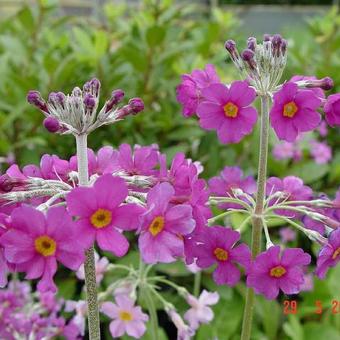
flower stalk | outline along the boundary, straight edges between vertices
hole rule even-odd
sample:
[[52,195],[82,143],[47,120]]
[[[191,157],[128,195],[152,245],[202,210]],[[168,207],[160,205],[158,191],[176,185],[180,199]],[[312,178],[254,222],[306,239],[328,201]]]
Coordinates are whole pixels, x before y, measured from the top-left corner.
[[[88,318],[89,340],[100,340],[100,326],[99,311],[97,295],[96,272],[95,267],[95,263],[94,248],[92,245],[86,252],[86,259],[84,265],[85,277],[86,295],[88,314]],[[87,147],[87,134],[81,134],[76,136],[77,154],[78,167],[79,185],[82,186],[88,186],[88,170]]]
[[[253,259],[261,252],[261,236],[263,224],[263,213],[265,200],[267,169],[268,148],[269,132],[269,102],[270,98],[269,95],[264,95],[260,97],[261,101],[260,144],[258,171],[257,188],[255,212],[252,218],[252,238],[251,245],[252,257]],[[253,288],[247,288],[246,299],[242,328],[241,340],[250,340],[252,324],[255,299]]]

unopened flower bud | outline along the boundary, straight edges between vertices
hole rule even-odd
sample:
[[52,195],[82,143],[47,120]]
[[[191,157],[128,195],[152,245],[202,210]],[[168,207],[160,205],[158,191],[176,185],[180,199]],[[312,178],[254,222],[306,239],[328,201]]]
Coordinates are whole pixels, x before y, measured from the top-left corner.
[[97,97],[98,97],[99,93],[99,92],[101,85],[100,81],[96,78],[93,78],[90,82],[91,89],[93,94]]
[[229,53],[233,61],[239,59],[239,54],[237,50],[235,41],[233,40],[227,40],[225,43],[225,48]]
[[328,90],[332,89],[334,85],[333,79],[329,77],[325,77],[321,79],[312,79],[306,80],[306,88],[320,88],[327,91]]
[[264,42],[269,41],[271,41],[271,35],[266,33],[266,34],[263,35],[263,40]]
[[90,94],[86,94],[83,100],[84,104],[86,109],[92,110],[94,108],[96,104],[96,100],[94,96]]
[[252,37],[249,37],[247,40],[247,48],[250,50],[255,51],[256,45],[256,38]]
[[81,97],[82,95],[82,91],[79,87],[75,87],[72,91],[72,95],[76,97]]
[[133,114],[136,114],[144,110],[144,103],[142,99],[140,98],[133,98],[129,100],[128,104],[131,108]]
[[114,90],[111,95],[111,98],[107,101],[105,109],[105,113],[106,113],[112,110],[112,108],[116,105],[123,99],[125,94],[123,90],[119,89],[115,90]]
[[252,70],[256,69],[256,62],[254,58],[254,53],[253,51],[249,49],[245,49],[241,54],[241,56],[243,60]]
[[35,106],[42,111],[46,113],[50,113],[49,112],[46,102],[42,98],[40,92],[32,90],[30,91],[29,91],[27,95],[27,99],[28,103]]
[[57,119],[52,117],[48,117],[44,119],[43,124],[44,126],[49,132],[54,133],[56,132],[60,129],[60,125]]
[[282,54],[283,55],[287,54],[286,53],[287,47],[288,43],[287,45],[287,40],[283,39],[282,40],[281,48]]
[[6,174],[0,177],[0,192],[10,192],[13,188],[15,186],[13,182],[10,177]]

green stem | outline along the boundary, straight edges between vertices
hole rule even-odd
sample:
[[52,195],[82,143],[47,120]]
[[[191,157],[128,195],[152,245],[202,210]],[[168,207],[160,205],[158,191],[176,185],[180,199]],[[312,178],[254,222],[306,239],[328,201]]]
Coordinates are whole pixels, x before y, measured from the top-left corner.
[[149,287],[145,287],[142,291],[146,300],[148,309],[150,315],[151,329],[151,339],[153,340],[157,340],[159,339],[158,334],[158,320],[157,311],[155,306],[154,301],[151,295]]
[[[261,116],[260,139],[260,146],[258,170],[257,189],[255,213],[252,219],[253,228],[252,229],[252,238],[251,245],[252,257],[253,259],[261,252],[261,235],[263,222],[262,217],[264,207],[266,186],[267,166],[268,151],[269,129],[269,96],[266,95],[261,96]],[[246,299],[242,327],[241,340],[249,340],[251,335],[252,322],[254,309],[255,297],[253,289],[247,287]]]
[[194,286],[193,293],[195,297],[198,297],[200,292],[201,284],[202,272],[200,271],[196,273],[195,272]]
[[[94,248],[92,245],[86,252],[86,259],[84,265],[85,277],[86,295],[88,315],[89,340],[100,340],[100,327],[99,310],[97,294],[96,274],[95,263]],[[88,170],[87,147],[87,134],[76,135],[77,151],[78,173],[80,186],[88,186]]]

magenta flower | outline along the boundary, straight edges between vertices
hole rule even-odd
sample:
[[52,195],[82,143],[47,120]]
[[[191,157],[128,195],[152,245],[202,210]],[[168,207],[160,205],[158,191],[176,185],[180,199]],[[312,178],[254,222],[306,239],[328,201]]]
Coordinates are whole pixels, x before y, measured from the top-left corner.
[[216,73],[214,66],[210,64],[207,64],[204,70],[194,70],[191,75],[187,74],[182,75],[182,82],[176,89],[177,97],[177,101],[182,104],[183,107],[182,112],[185,117],[189,117],[196,113],[197,107],[202,99],[201,91],[203,89],[211,84],[220,82],[218,75]]
[[321,99],[316,96],[312,90],[300,90],[296,83],[289,82],[284,84],[280,90],[274,94],[274,102],[270,114],[270,118],[271,124],[279,139],[291,142],[295,141],[300,132],[310,131],[316,128],[319,124],[321,120],[320,114],[316,111],[321,103]]
[[324,278],[328,270],[328,268],[333,267],[339,262],[340,258],[340,230],[339,228],[333,231],[332,231],[328,239],[328,243],[322,248],[318,256],[317,261],[317,265],[315,273],[320,279]]
[[215,264],[218,264],[213,274],[214,281],[219,285],[228,284],[226,285],[234,286],[240,279],[240,271],[235,264],[239,264],[247,270],[249,269],[251,261],[251,254],[248,246],[245,244],[234,245],[240,240],[240,235],[238,232],[226,227],[215,226],[213,227],[207,227],[203,235],[200,236],[200,240],[195,249],[194,252],[197,258],[196,263],[200,268],[207,268]]
[[183,236],[190,234],[193,230],[195,226],[195,222],[192,216],[192,207],[186,204],[172,205],[169,203],[175,192],[173,188],[169,183],[160,183],[150,190],[147,196],[147,211],[141,217],[139,243],[139,247],[143,260],[147,263],[151,263],[162,262],[167,263],[175,261],[176,257],[183,256],[184,248]]
[[[216,195],[224,197],[234,197],[233,189],[240,189],[244,192],[250,195],[254,194],[256,191],[256,182],[252,176],[243,177],[243,171],[238,167],[226,167],[221,171],[220,176],[213,177],[208,181],[210,192]],[[240,207],[239,205],[230,203],[223,203],[219,204],[220,209],[236,208]]]
[[327,100],[324,106],[325,116],[327,123],[331,126],[339,126],[340,124],[340,93],[338,93],[328,96]]
[[4,234],[0,237],[0,242],[4,249],[4,254],[7,261],[16,265],[17,271],[26,273],[26,279],[36,279],[41,278],[38,284],[38,290],[42,292],[49,291],[56,291],[56,287],[53,281],[53,277],[57,269],[57,260],[70,269],[76,271],[84,261],[84,248],[78,241],[81,235],[76,228],[71,218],[63,207],[56,207],[49,209],[46,216],[41,212],[31,207],[25,206],[14,209],[12,216],[11,228]]
[[84,243],[85,247],[90,247],[96,239],[100,249],[111,252],[117,256],[124,256],[128,250],[129,244],[127,240],[119,230],[131,230],[136,229],[138,220],[143,208],[135,204],[123,204],[128,194],[128,189],[123,179],[107,174],[98,178],[93,187],[78,187],[74,189],[67,195],[66,199],[68,208],[71,214],[80,218],[77,222],[79,235]]
[[[313,76],[307,76],[299,75],[295,75],[288,81],[290,82],[294,82],[306,80],[314,80],[318,81],[317,77]],[[313,91],[316,96],[321,98],[325,98],[325,94],[322,88],[320,87],[316,87],[312,88],[309,88],[309,90]]]
[[[311,188],[304,185],[302,179],[294,176],[288,176],[282,179],[275,177],[271,177],[267,180],[266,191],[267,195],[271,195],[277,192],[282,192],[282,199],[274,198],[270,201],[270,205],[284,201],[292,201],[309,200],[313,197],[313,193]],[[293,217],[297,216],[296,212],[289,210],[278,209],[274,211],[279,214]]]
[[158,154],[158,148],[155,146],[141,146],[135,145],[133,153],[130,145],[126,144],[121,144],[119,148],[118,163],[120,168],[122,169],[130,175],[152,175],[156,174],[155,166],[157,166],[159,157]]
[[210,130],[217,130],[218,139],[223,143],[237,143],[246,135],[250,134],[257,120],[257,112],[253,107],[249,107],[256,97],[256,93],[254,89],[250,87],[246,81],[235,81],[228,87],[222,84],[213,84],[201,91],[204,99],[198,106],[197,113],[200,119],[200,125],[203,129]]
[[252,265],[247,277],[247,285],[253,288],[257,294],[263,294],[268,299],[274,299],[278,296],[280,288],[285,294],[295,294],[299,293],[304,282],[304,274],[303,267],[309,264],[311,260],[311,256],[299,248],[286,248],[280,257],[280,246],[273,246],[257,256]]
[[192,307],[184,313],[184,319],[188,322],[191,329],[196,330],[200,324],[206,324],[213,320],[214,314],[212,310],[209,306],[214,305],[218,302],[219,298],[219,294],[216,292],[211,293],[205,290],[204,289],[198,298],[197,298],[192,295],[188,295],[186,298],[187,303]]
[[128,335],[135,338],[141,338],[144,334],[146,330],[145,322],[147,322],[149,318],[147,314],[143,313],[140,306],[134,306],[134,301],[128,297],[123,295],[115,296],[116,303],[108,302],[104,302],[101,307],[101,311],[110,318],[112,319],[110,326],[110,332],[113,338],[122,337],[125,333]]
[[280,236],[281,240],[282,243],[286,243],[292,241],[294,241],[296,238],[296,231],[289,227],[284,227],[286,228],[281,228],[279,231]]

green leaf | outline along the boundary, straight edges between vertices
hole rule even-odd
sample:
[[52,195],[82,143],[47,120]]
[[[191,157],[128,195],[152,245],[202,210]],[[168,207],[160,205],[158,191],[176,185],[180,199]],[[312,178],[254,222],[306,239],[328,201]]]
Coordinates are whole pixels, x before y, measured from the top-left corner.
[[162,43],[165,37],[166,32],[164,27],[156,26],[151,26],[146,32],[146,39],[149,46],[152,47],[159,45]]

